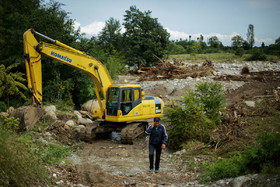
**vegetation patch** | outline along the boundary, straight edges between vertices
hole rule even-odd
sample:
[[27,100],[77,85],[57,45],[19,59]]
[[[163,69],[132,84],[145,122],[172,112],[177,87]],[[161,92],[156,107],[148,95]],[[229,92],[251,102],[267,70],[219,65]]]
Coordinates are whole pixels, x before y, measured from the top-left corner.
[[0,122],[0,186],[44,186],[46,185],[51,186],[52,182],[48,174],[48,171],[45,166],[59,165],[62,161],[66,161],[66,157],[71,155],[73,149],[75,149],[83,143],[79,143],[71,146],[62,145],[54,140],[50,142],[46,141],[40,135],[40,138],[36,138],[35,132],[26,132],[22,134],[17,133],[19,125],[19,120],[12,117],[8,118],[1,117]]
[[280,163],[279,159],[280,155],[280,136],[278,132],[271,132],[269,133],[263,133],[258,137],[256,145],[246,147],[246,149],[241,153],[232,157],[228,158],[223,158],[218,160],[214,162],[208,162],[204,163],[201,167],[203,172],[200,178],[200,182],[203,183],[210,181],[213,181],[224,178],[234,177],[251,173],[257,173],[261,172],[266,173],[270,173],[270,174],[279,172]]
[[181,148],[183,144],[190,140],[197,140],[208,144],[210,138],[208,132],[209,130],[214,128],[221,123],[220,115],[219,111],[225,106],[225,102],[222,93],[222,87],[219,83],[215,83],[207,82],[205,83],[200,83],[196,85],[196,91],[189,91],[180,102],[172,102],[172,104],[166,108],[165,116],[167,121],[170,123],[169,128],[169,146],[176,149]]

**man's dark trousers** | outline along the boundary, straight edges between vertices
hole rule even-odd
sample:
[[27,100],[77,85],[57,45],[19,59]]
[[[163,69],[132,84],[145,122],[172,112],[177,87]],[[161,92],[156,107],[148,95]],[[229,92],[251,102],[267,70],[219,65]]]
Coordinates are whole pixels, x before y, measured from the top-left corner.
[[162,148],[161,149],[162,144],[155,144],[149,143],[149,155],[150,167],[151,171],[154,167],[154,151],[156,151],[156,157],[155,166],[155,170],[158,170],[159,169],[160,159]]

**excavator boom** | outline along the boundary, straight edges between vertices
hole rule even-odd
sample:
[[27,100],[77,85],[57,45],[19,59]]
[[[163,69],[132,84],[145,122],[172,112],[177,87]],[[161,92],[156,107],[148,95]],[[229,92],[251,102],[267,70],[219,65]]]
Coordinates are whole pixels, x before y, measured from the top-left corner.
[[[106,92],[109,86],[113,84],[112,80],[105,66],[98,60],[82,52],[64,44],[56,40],[54,40],[46,36],[31,29],[30,29],[23,34],[24,42],[24,52],[26,68],[27,74],[28,86],[32,91],[33,97],[35,102],[40,105],[42,104],[42,82],[41,59],[41,55],[43,55],[53,59],[57,61],[83,71],[87,73],[93,80],[101,91],[106,100]],[[55,44],[43,43],[39,43],[34,36],[34,33],[50,41]],[[105,109],[103,105],[99,98],[99,104],[101,109]],[[99,91],[95,89],[97,95]]]

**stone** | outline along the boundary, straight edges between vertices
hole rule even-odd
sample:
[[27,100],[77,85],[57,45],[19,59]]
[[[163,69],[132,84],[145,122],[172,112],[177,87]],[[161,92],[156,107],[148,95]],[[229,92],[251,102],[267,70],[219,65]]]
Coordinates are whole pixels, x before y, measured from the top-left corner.
[[96,100],[90,100],[88,101],[81,106],[81,109],[87,111],[91,113],[92,112],[94,108],[100,108],[99,105],[98,101]]
[[97,128],[98,124],[97,123],[94,123],[90,124],[86,126],[85,127],[80,129],[80,139],[84,141],[92,142],[92,140],[96,137],[95,130]]
[[82,118],[78,119],[77,123],[80,124],[87,125],[93,123],[93,121],[87,118]]
[[65,130],[70,131],[71,129],[71,127],[66,124],[65,123],[64,128]]
[[33,106],[23,106],[18,108],[17,108],[11,116],[20,119],[20,129],[23,130],[31,131],[34,127],[34,126],[39,119],[43,116],[43,110],[42,108],[38,108]]
[[255,101],[245,101],[245,104],[250,107],[255,107]]
[[63,182],[65,181],[61,180],[55,183],[58,185],[63,185],[65,183]]
[[54,121],[58,119],[55,113],[53,112],[55,111],[49,110],[45,115],[47,120],[52,121]]
[[82,118],[82,116],[80,112],[78,111],[74,111],[74,115],[77,116],[78,119]]
[[75,122],[72,120],[68,120],[65,124],[71,127],[74,127],[75,126]]
[[43,135],[46,136],[51,136],[51,133],[49,132],[47,132]]
[[82,131],[80,130],[86,127],[83,125],[79,125],[75,127],[75,130],[79,133]]
[[9,107],[7,111],[7,112],[11,117],[15,111],[14,107]]
[[234,178],[231,182],[231,186],[234,187],[239,187],[243,186],[243,184],[247,181],[251,179],[250,177],[246,176],[239,176],[241,177]]
[[46,113],[50,111],[55,112],[56,112],[56,107],[53,105],[49,105],[51,106],[47,106],[43,107],[45,112],[46,112]]

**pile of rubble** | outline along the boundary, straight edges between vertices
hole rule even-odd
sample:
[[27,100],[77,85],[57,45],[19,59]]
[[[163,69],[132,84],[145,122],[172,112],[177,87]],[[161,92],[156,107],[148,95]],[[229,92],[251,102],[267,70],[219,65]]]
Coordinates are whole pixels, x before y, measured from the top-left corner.
[[143,81],[148,80],[152,81],[154,80],[179,79],[183,79],[187,77],[197,78],[198,77],[205,77],[213,75],[214,69],[214,67],[211,61],[206,61],[201,65],[188,65],[183,63],[179,61],[170,62],[168,61],[164,61],[166,62],[158,63],[156,66],[149,68],[149,70],[142,73],[140,78],[139,81]]
[[[32,131],[35,127],[38,132],[38,137],[42,143],[48,144],[48,142],[54,139],[58,140],[58,141],[68,145],[72,145],[78,142],[82,139],[81,133],[83,133],[88,125],[92,125],[93,121],[89,111],[96,106],[96,101],[91,100],[83,106],[83,110],[78,111],[64,112],[58,111],[54,105],[46,106],[42,108],[31,106],[22,106],[16,109],[11,107],[5,112],[1,112],[0,116],[4,118],[9,117],[19,118],[19,123],[20,131]],[[44,123],[49,125],[45,126],[39,124],[45,124]]]

